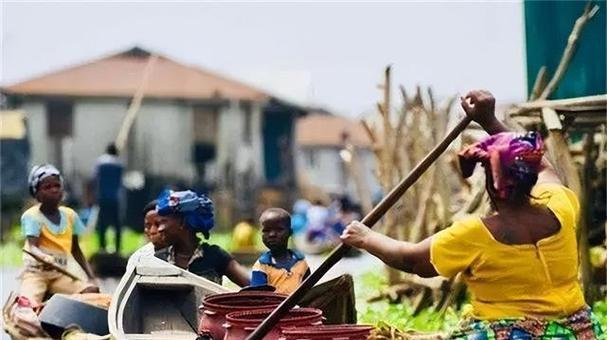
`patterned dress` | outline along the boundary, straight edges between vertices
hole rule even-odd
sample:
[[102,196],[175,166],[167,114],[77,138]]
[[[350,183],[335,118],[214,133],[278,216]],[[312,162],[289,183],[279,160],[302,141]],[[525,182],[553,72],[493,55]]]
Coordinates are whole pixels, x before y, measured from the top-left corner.
[[472,319],[465,320],[459,325],[458,330],[452,333],[449,338],[454,339],[479,340],[484,339],[506,340],[523,339],[575,339],[579,340],[604,339],[604,334],[597,319],[591,312],[590,308],[587,307],[566,318],[558,320],[543,320],[527,318],[492,321],[487,321]]

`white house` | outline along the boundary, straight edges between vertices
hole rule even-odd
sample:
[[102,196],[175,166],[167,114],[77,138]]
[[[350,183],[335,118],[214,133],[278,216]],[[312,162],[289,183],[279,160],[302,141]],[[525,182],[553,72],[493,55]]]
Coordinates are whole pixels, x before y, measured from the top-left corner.
[[[148,178],[156,177],[192,185],[235,189],[236,195],[250,195],[252,190],[265,185],[275,185],[290,190],[294,184],[294,119],[305,113],[301,108],[289,104],[258,89],[197,67],[182,64],[161,55],[150,67],[143,102],[130,132],[128,142],[122,155],[129,171],[142,171]],[[1,88],[9,108],[18,108],[26,114],[31,147],[31,163],[52,162],[62,169],[77,195],[82,193],[82,184],[91,177],[96,159],[103,153],[106,146],[116,138],[131,100],[142,82],[151,54],[138,47],[123,52]]]

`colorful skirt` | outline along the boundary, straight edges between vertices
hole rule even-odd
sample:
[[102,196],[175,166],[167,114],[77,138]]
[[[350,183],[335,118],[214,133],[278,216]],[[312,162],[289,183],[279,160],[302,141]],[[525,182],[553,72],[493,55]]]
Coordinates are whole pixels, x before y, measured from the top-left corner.
[[463,339],[470,340],[493,339],[497,340],[532,339],[575,339],[579,340],[594,339],[604,339],[604,335],[600,325],[597,319],[592,313],[590,308],[585,308],[568,317],[560,320],[542,320],[530,318],[516,319],[508,319],[493,321],[487,321],[475,319],[463,320],[457,331],[451,333],[449,339]]

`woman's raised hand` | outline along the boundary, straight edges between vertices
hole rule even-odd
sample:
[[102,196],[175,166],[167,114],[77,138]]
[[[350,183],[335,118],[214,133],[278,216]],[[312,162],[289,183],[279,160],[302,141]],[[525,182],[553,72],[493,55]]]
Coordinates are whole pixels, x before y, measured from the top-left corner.
[[466,96],[460,98],[461,100],[461,106],[467,115],[482,126],[492,123],[496,120],[495,115],[495,98],[489,91],[483,90],[474,90],[467,93]]
[[365,249],[366,242],[368,237],[371,233],[371,229],[362,223],[358,221],[353,221],[346,227],[340,237],[344,244],[358,248]]

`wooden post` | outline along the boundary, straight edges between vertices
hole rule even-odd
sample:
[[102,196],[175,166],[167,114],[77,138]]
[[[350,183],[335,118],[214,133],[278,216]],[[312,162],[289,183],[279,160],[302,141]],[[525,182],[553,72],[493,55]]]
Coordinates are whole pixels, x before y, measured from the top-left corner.
[[591,305],[600,298],[600,291],[598,286],[593,282],[592,267],[590,260],[590,248],[588,236],[589,229],[592,224],[593,203],[593,193],[592,182],[596,175],[594,170],[594,159],[593,155],[594,141],[594,132],[590,132],[585,135],[584,146],[583,186],[583,194],[581,201],[581,214],[578,226],[578,247],[580,254],[580,268],[582,276],[582,281],[586,302]]
[[372,209],[371,195],[365,175],[364,163],[361,162],[356,148],[349,140],[345,139],[344,144],[343,151],[349,153],[349,159],[344,159],[342,156],[342,160],[346,168],[349,175],[352,179],[355,185],[358,197],[361,203],[363,214],[369,213]]
[[158,55],[153,54],[150,55],[147,63],[143,71],[141,82],[134,95],[121,126],[115,141],[115,145],[120,152],[122,152],[127,142],[129,132],[134,122],[141,105],[152,69],[158,59]]
[[46,266],[50,267],[64,275],[65,275],[72,279],[76,281],[81,280],[79,277],[65,269],[53,263],[45,261],[45,260],[34,253],[31,252],[25,249],[22,249],[23,252],[27,254],[33,258],[37,261]]
[[559,117],[555,110],[550,108],[542,108],[542,116],[543,120],[549,133],[549,138],[546,140],[547,148],[551,162],[555,167],[560,178],[565,185],[570,189],[575,192],[579,198],[582,194],[581,181],[578,170],[570,153],[567,141],[566,140]]
[[[382,167],[382,178],[384,191],[385,190],[394,186],[394,159],[392,150],[395,146],[393,143],[393,129],[391,119],[391,65],[388,65],[385,70],[385,75],[383,89],[383,102],[380,106],[383,120],[383,130]],[[397,220],[394,215],[389,213],[385,216],[384,223],[386,227],[385,231],[387,235],[393,238],[398,238],[397,231]],[[393,284],[399,281],[401,273],[393,268],[386,266],[386,270],[388,274],[388,283]]]

